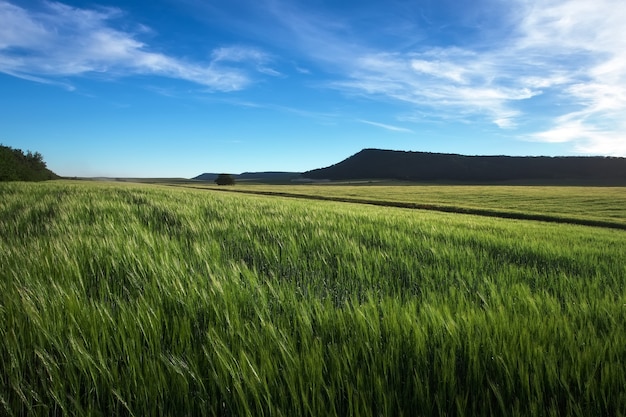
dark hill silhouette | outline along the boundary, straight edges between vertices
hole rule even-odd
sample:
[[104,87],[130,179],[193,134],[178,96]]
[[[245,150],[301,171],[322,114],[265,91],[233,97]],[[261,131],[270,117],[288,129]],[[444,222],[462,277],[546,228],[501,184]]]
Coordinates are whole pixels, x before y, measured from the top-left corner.
[[29,151],[25,153],[20,149],[14,149],[8,146],[0,145],[0,181],[40,181],[60,178],[47,168],[42,155],[38,152],[33,153]]
[[469,156],[454,154],[397,151],[374,149],[366,149],[332,166],[313,170],[303,173],[303,177],[314,179],[345,180],[364,179],[386,179],[420,181],[500,182],[509,181],[535,181],[558,182],[568,181],[621,184],[626,184],[626,158],[608,157],[553,157]]
[[190,179],[201,181],[213,181],[217,178],[219,174],[215,173],[204,173]]
[[[237,181],[288,181],[300,177],[300,173],[293,172],[271,171],[265,172],[246,172],[239,174],[230,174]],[[208,181],[214,181],[220,175],[216,173],[204,173],[192,178],[193,180]]]

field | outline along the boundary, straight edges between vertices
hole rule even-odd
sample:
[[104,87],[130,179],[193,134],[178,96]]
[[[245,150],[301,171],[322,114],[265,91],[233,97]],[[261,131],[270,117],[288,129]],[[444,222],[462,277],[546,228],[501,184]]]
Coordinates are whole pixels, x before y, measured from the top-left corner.
[[315,184],[297,185],[240,184],[232,188],[222,188],[206,182],[178,183],[174,185],[249,193],[259,193],[269,195],[287,195],[341,201],[365,202],[383,205],[406,207],[415,207],[439,211],[471,213],[490,216],[529,219],[535,218],[550,221],[595,225],[626,229],[626,187],[544,186],[480,185],[442,185],[430,184],[416,185],[390,181],[381,185],[377,182]]
[[[616,229],[365,205],[147,185],[65,182],[39,184],[11,183],[0,186],[0,415],[72,415],[341,416],[523,416],[626,416],[626,231]],[[588,206],[572,191],[561,196],[561,206],[540,203],[515,209],[615,222],[624,222],[623,205],[603,196],[620,190],[588,189]],[[500,210],[506,199],[487,189],[479,194]],[[386,191],[400,196],[400,189]]]

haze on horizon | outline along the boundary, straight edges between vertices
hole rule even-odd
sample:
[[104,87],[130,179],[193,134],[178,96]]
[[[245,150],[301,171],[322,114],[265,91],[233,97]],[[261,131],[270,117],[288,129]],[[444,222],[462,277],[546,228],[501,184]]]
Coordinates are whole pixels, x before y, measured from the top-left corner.
[[365,148],[374,148],[482,155],[626,155],[626,8],[621,0],[479,0],[467,4],[451,0],[330,1],[244,0],[159,0],[151,2],[110,0],[80,1],[0,0],[0,144],[42,153],[50,169],[62,176],[193,177],[203,172],[304,171],[331,165]]

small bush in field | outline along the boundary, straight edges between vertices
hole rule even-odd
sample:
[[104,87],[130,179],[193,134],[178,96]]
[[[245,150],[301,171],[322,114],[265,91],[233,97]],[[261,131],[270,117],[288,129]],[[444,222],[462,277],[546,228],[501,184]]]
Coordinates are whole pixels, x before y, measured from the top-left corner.
[[235,184],[235,180],[233,176],[229,174],[219,174],[217,178],[216,178],[214,182],[218,185],[233,185]]

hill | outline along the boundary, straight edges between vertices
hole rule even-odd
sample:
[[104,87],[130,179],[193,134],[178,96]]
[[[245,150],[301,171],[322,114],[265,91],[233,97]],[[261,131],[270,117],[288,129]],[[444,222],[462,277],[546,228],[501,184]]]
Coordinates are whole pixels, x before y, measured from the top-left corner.
[[42,155],[38,152],[33,153],[29,151],[25,153],[20,149],[14,149],[8,146],[0,145],[0,181],[40,181],[60,178],[47,168]]
[[468,156],[456,154],[413,152],[373,149],[365,149],[335,165],[305,172],[302,177],[314,179],[345,180],[364,179],[386,179],[420,181],[500,182],[505,181],[551,181],[560,182],[564,181],[621,184],[626,184],[626,158],[608,157],[556,157]]
[[[231,174],[235,179],[237,181],[289,181],[296,178],[298,178],[302,175],[299,173],[293,172],[271,171],[266,172],[246,172],[239,174]],[[204,173],[191,179],[202,181],[214,181],[220,175],[216,173]]]

